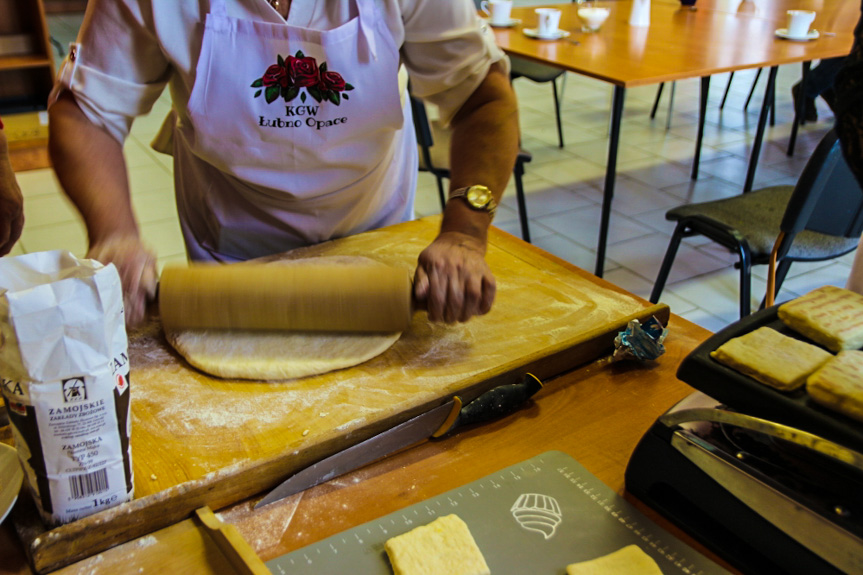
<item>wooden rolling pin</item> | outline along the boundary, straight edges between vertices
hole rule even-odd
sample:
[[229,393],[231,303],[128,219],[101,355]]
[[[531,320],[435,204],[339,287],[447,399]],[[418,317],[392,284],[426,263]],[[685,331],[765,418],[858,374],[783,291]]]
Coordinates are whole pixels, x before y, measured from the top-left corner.
[[286,266],[242,263],[238,264],[193,264],[187,267],[166,267],[161,274],[158,299],[162,323],[166,331],[184,329],[249,329],[270,330],[394,332],[407,330],[413,313],[411,279],[408,271],[378,264],[324,264],[306,263]]

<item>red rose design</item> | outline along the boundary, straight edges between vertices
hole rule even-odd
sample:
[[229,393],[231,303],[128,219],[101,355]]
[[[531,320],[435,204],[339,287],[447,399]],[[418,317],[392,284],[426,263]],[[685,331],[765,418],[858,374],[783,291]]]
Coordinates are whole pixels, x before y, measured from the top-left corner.
[[299,88],[306,87],[312,87],[318,84],[319,80],[319,73],[317,63],[315,59],[311,57],[304,57],[298,58],[289,56],[286,63],[291,78],[295,86]]
[[339,73],[331,71],[328,71],[321,73],[321,84],[323,89],[340,92],[345,90],[346,83],[342,76]]
[[268,87],[277,85],[284,88],[289,86],[290,80],[287,69],[281,65],[275,64],[269,67],[262,78],[263,86]]

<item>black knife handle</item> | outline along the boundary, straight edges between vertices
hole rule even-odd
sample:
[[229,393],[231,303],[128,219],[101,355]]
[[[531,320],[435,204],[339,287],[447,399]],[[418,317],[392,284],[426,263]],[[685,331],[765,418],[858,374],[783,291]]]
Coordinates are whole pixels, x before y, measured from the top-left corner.
[[485,422],[502,417],[516,411],[529,399],[543,387],[540,380],[531,374],[526,374],[519,383],[502,385],[489,390],[476,398],[461,409],[458,416],[450,428],[441,435],[451,432],[460,427]]

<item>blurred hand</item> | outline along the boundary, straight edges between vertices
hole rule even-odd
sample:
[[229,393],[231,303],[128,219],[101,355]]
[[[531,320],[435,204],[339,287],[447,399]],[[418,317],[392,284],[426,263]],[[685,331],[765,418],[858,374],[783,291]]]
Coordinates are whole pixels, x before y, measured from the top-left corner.
[[471,235],[459,232],[444,232],[439,235],[430,246],[420,254],[414,282],[414,292],[417,302],[425,302],[430,321],[451,323],[468,321],[471,317],[488,313],[492,306],[496,291],[495,279],[485,260],[485,246],[482,241]]
[[23,197],[7,158],[6,158],[5,145],[0,153],[0,256],[8,254],[21,234],[24,224]]
[[126,327],[133,328],[142,323],[145,317],[146,303],[155,299],[157,279],[156,256],[146,248],[137,236],[123,236],[106,240],[92,245],[87,255],[88,258],[94,259],[105,265],[113,262],[119,273],[123,289]]

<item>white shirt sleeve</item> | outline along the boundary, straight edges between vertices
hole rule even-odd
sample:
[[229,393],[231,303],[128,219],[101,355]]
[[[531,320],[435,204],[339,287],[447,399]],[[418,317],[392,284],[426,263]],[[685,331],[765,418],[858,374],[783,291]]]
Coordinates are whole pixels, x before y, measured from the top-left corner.
[[79,106],[90,121],[104,129],[120,143],[127,137],[134,118],[148,112],[166,86],[171,67],[146,19],[151,12],[149,0],[90,0],[85,19],[79,32],[77,42],[70,47],[70,53],[63,62],[49,102],[53,102],[64,89],[72,92]]
[[443,122],[448,123],[461,106],[485,78],[492,64],[501,61],[509,72],[509,61],[496,43],[490,27],[478,17],[474,2],[470,0],[401,0],[404,35],[401,53],[411,79],[412,90],[415,95],[438,105]]
[[[175,111],[182,117],[194,82],[205,18],[210,2],[203,0],[90,0],[72,57],[71,53],[62,66],[51,100],[64,90],[71,91],[87,118],[121,142],[127,137],[134,118],[149,111],[170,79]],[[375,0],[381,9],[410,76],[414,93],[439,107],[442,121],[448,122],[483,80],[492,64],[501,60],[508,67],[508,59],[495,44],[493,33],[478,16],[472,0]],[[308,4],[295,3],[290,21],[295,25],[328,29],[342,24],[355,14],[354,0],[310,0]],[[280,21],[264,0],[227,0],[229,14],[236,17]]]

